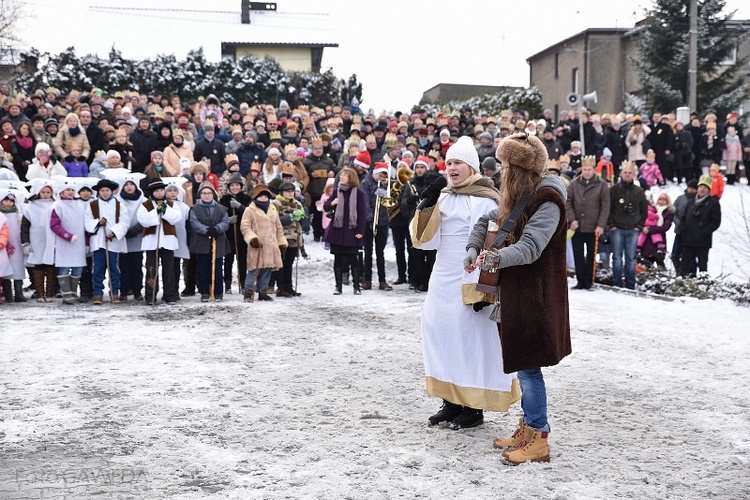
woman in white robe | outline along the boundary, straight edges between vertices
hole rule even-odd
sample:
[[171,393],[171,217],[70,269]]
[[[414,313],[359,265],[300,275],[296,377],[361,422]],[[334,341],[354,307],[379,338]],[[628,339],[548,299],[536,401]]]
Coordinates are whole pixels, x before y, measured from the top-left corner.
[[499,194],[490,180],[479,175],[479,158],[470,138],[462,137],[449,149],[446,156],[448,186],[440,193],[436,205],[418,210],[412,222],[411,230],[413,246],[423,250],[438,250],[422,315],[422,337],[427,389],[428,395],[443,398],[443,408],[429,419],[430,426],[447,421],[454,430],[483,424],[483,410],[506,412],[512,403],[520,399],[520,392],[515,375],[504,374],[501,347],[496,323],[490,319],[491,306],[475,311],[473,305],[465,305],[464,294],[468,298],[479,278],[479,269],[470,273],[465,270],[463,261],[470,232],[479,217],[498,207]]

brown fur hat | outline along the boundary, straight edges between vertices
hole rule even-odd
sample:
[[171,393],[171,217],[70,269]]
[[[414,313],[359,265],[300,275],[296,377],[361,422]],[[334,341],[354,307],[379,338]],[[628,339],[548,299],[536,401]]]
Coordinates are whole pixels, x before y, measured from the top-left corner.
[[509,136],[501,141],[496,151],[496,157],[507,162],[512,166],[521,168],[543,174],[546,168],[548,157],[547,151],[541,140],[535,136],[529,136],[524,132],[520,132]]

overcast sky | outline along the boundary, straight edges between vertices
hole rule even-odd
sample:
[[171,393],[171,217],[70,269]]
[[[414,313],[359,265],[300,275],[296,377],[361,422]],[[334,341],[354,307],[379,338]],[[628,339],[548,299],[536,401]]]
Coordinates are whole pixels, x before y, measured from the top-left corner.
[[[332,15],[340,47],[324,49],[323,70],[331,67],[340,79],[356,73],[364,88],[362,108],[406,110],[419,101],[423,92],[439,83],[529,86],[528,57],[561,40],[589,28],[632,27],[651,3],[647,1],[621,1],[581,0],[566,3],[555,0],[520,1],[463,0],[459,1],[433,0],[318,1],[278,0],[278,11],[324,12]],[[82,25],[88,5],[115,6],[108,1],[70,0],[27,0],[29,17],[22,31],[27,44],[43,51],[58,52],[75,43],[78,30],[97,29]],[[214,0],[210,2],[190,0],[132,0],[117,6],[194,9],[239,10],[240,0]],[[750,1],[727,0],[727,10],[737,10],[735,19],[750,19]],[[154,33],[154,56],[158,51],[159,33]],[[50,22],[59,34],[54,37],[48,35]],[[101,55],[106,55],[111,46],[103,46]],[[123,25],[122,36],[127,36],[127,26]],[[221,41],[221,33],[216,33],[217,44]]]

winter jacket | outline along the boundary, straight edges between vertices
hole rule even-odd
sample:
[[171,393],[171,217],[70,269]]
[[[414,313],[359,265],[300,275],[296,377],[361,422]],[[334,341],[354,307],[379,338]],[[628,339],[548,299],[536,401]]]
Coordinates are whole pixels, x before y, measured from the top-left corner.
[[684,221],[688,203],[691,199],[695,197],[695,193],[690,193],[686,190],[683,194],[677,197],[674,203],[675,211],[673,221],[675,227],[674,230],[675,234],[680,234],[682,230],[683,225],[682,221]]
[[[379,189],[386,190],[386,184],[384,181],[382,184],[375,180],[369,172],[368,174],[361,184],[359,189],[365,193],[367,201],[367,222],[371,227],[374,221],[375,209],[378,197],[376,193]],[[378,227],[382,227],[387,225],[389,220],[387,208],[381,203],[379,208]]]
[[640,231],[644,226],[648,210],[648,203],[643,189],[632,182],[626,183],[622,181],[614,185],[610,191],[610,209],[607,226],[611,228],[630,229],[638,228]]
[[187,158],[192,166],[194,160],[194,156],[188,145],[183,143],[179,148],[174,143],[164,149],[164,166],[167,171],[167,175],[173,177],[181,174],[180,164],[179,160],[182,158]]
[[29,166],[26,176],[27,180],[30,180],[38,178],[48,179],[56,175],[66,177],[68,176],[67,171],[63,165],[58,162],[50,162],[47,167],[41,165],[36,157]]
[[323,194],[325,186],[329,173],[335,171],[335,165],[331,159],[324,156],[316,157],[311,154],[304,160],[304,164],[310,179],[309,185],[307,191],[312,197],[317,198]]
[[612,129],[606,134],[605,143],[605,147],[609,148],[612,153],[611,161],[615,166],[619,167],[623,161],[627,159],[627,148],[625,143],[626,135],[622,130],[618,131]]
[[709,195],[699,202],[697,196],[689,200],[686,207],[684,220],[681,222],[682,226],[681,233],[683,247],[712,248],[712,234],[721,226],[721,209],[719,201],[713,196]]
[[634,161],[646,160],[646,151],[644,151],[643,144],[646,140],[647,136],[651,133],[651,129],[646,125],[642,125],[641,131],[637,134],[634,128],[629,131],[626,138],[626,146],[628,151],[627,160]]
[[[357,228],[350,228],[348,224],[349,218],[349,210],[350,198],[354,188],[347,191],[343,191],[343,223],[341,228],[334,227],[331,220],[324,236],[325,241],[332,245],[362,248],[364,245],[367,223],[367,200],[365,192],[360,188],[356,189]],[[338,186],[323,205],[324,214],[337,207],[330,204],[338,197]],[[355,234],[362,234],[363,238],[356,238]]]
[[[500,283],[500,307],[501,321],[498,325],[503,354],[503,367],[506,374],[521,370],[555,365],[572,352],[568,311],[568,296],[565,257],[566,248],[565,185],[557,176],[545,176],[524,211],[526,222],[517,224],[514,229],[515,243],[502,248],[499,255]],[[493,210],[478,220],[471,233],[467,247],[472,247],[478,250],[483,248],[488,220],[497,218],[497,211]],[[544,314],[533,313],[543,310]]]
[[266,155],[262,146],[255,144],[250,145],[246,141],[236,151],[240,165],[240,171],[245,178],[249,175],[251,166],[253,162],[265,163]]
[[[278,213],[273,203],[269,204],[268,212],[265,212],[253,203],[244,212],[241,223],[241,230],[244,240],[248,244],[247,261],[247,267],[248,271],[252,270],[270,268],[276,270],[283,267],[280,249],[287,247],[287,243]],[[257,238],[260,248],[253,248],[251,242]]]
[[72,157],[73,156],[68,156],[62,163],[63,167],[67,170],[68,177],[89,177],[89,170],[88,166],[86,162]]
[[133,155],[135,159],[132,169],[135,172],[143,172],[148,164],[151,162],[151,154],[155,149],[157,137],[156,133],[150,128],[144,131],[139,128],[130,133],[129,140],[133,146]]
[[[64,125],[59,131],[55,139],[55,147],[54,151],[58,158],[63,158],[67,156],[74,146],[80,151],[81,156],[88,157],[91,151],[89,142],[85,131],[79,127],[80,131],[75,137],[71,135],[69,129]],[[76,144],[73,146],[70,144]]]
[[205,158],[209,159],[211,172],[217,175],[221,175],[225,169],[225,158],[226,154],[224,144],[221,140],[215,137],[211,142],[205,138],[196,141],[193,153],[193,157],[199,161]]
[[725,183],[724,179],[721,173],[719,172],[714,176],[712,177],[712,181],[710,194],[718,200],[720,200],[723,194]]
[[[562,155],[562,146],[554,138],[550,140],[544,140],[542,141],[547,151],[549,159],[556,160]],[[491,155],[494,156],[494,149]],[[480,157],[480,164],[482,160]]]
[[[252,202],[252,198],[244,192],[240,192],[236,196],[228,193],[221,197],[219,203],[226,208],[229,217],[237,215],[238,219],[236,223],[230,225],[226,234],[229,246],[230,253],[233,253],[236,247],[242,248],[246,245],[241,233],[240,226],[244,212]],[[231,200],[234,198],[243,206],[237,209],[231,207]],[[235,245],[236,238],[236,246]]]
[[597,227],[606,228],[610,207],[610,200],[609,185],[595,174],[588,183],[581,175],[571,181],[567,188],[567,199],[566,203],[568,224],[575,220],[578,221],[579,226],[577,230],[582,233],[593,233]]
[[87,164],[90,164],[94,159],[96,153],[105,149],[107,142],[103,130],[92,122],[92,124],[85,128],[86,134],[90,147],[90,152],[86,159]]
[[650,163],[647,161],[640,166],[639,170],[639,174],[642,179],[646,181],[647,186],[644,186],[644,188],[648,188],[652,187],[658,183],[660,185],[664,184],[664,179],[658,164],[654,163]]
[[190,210],[189,218],[190,228],[192,232],[191,240],[189,244],[190,252],[196,254],[212,254],[213,250],[212,246],[213,244],[212,239],[207,233],[210,227],[217,227],[220,234],[216,238],[217,249],[216,253],[219,258],[229,253],[229,247],[225,233],[227,232],[230,224],[226,208],[218,203],[214,199],[208,207],[200,201],[196,202]]
[[297,199],[288,200],[280,194],[276,196],[272,203],[276,208],[279,214],[280,221],[284,230],[284,235],[288,243],[288,248],[304,248],[304,244],[302,228],[300,221],[292,221],[292,213],[297,210],[304,210],[303,206]]
[[122,144],[112,141],[107,147],[107,151],[113,150],[118,152],[120,156],[122,165],[127,169],[130,164],[131,168],[134,161],[133,152],[134,152],[132,143],[126,142]]
[[723,153],[723,160],[728,161],[742,161],[742,146],[741,141],[739,136],[734,136],[734,138],[728,135],[725,139],[725,144],[726,148]]
[[[674,211],[670,211],[669,209],[665,209],[662,215],[663,221],[662,225],[649,225],[648,235],[661,234],[664,242],[664,247],[667,248],[667,231],[671,228],[674,218]],[[652,238],[647,238],[641,250],[641,255],[651,261],[663,258],[663,254],[659,255],[659,248],[653,243]]]

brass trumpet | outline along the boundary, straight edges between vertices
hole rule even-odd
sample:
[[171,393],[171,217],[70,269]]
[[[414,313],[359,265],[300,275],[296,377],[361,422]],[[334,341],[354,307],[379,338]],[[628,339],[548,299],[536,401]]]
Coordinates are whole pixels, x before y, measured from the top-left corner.
[[[399,207],[397,202],[392,196],[382,197],[377,195],[376,200],[373,225],[373,234],[377,236],[377,232],[379,217],[380,209],[381,205],[386,207],[390,211],[394,206]],[[390,170],[387,175],[387,181],[386,192],[391,194],[391,185]]]
[[[414,173],[409,167],[400,167],[397,172],[397,176],[393,186],[390,191],[391,199],[396,200],[396,202],[393,206],[388,208],[389,221],[394,219],[400,212],[400,205],[398,202],[401,196],[402,189],[414,175]],[[416,190],[413,185],[410,185],[412,193],[416,195]]]

